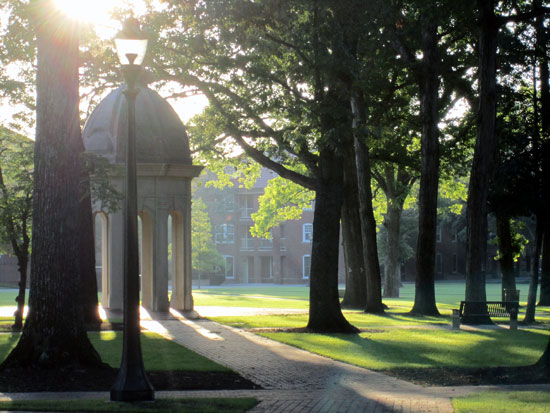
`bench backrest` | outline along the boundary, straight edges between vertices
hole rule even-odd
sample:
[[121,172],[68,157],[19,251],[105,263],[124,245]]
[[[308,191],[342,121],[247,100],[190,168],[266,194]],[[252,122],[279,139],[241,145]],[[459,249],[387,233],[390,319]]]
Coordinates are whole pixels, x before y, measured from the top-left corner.
[[485,308],[488,315],[492,317],[507,317],[511,315],[512,310],[515,310],[515,313],[517,316],[519,303],[515,301],[514,302],[492,301],[481,302],[477,301],[461,301],[460,308],[460,316],[464,315],[466,307],[470,307],[476,315],[482,312],[482,309]]

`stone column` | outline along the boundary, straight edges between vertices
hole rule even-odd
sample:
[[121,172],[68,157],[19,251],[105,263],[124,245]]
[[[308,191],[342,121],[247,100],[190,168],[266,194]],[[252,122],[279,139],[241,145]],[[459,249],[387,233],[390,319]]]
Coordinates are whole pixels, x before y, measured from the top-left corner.
[[150,214],[146,212],[141,212],[140,215],[142,227],[141,230],[142,234],[141,243],[141,297],[143,307],[152,310],[153,308],[153,222]]
[[183,267],[184,271],[183,276],[184,286],[183,284],[184,294],[184,311],[192,311],[194,306],[192,294],[192,234],[191,227],[192,229],[191,206],[191,180],[186,178],[185,185],[185,208],[183,216]]
[[170,304],[171,307],[178,310],[182,310],[185,308],[184,301],[184,253],[183,249],[184,229],[182,213],[181,211],[174,211],[172,214],[172,292]]
[[176,211],[173,215],[173,273],[171,307],[181,311],[189,311],[193,310],[192,286],[192,261],[191,238],[191,214],[190,181],[186,179],[185,186],[185,193],[183,205],[183,211]]
[[153,226],[153,272],[152,295],[152,303],[151,310],[155,311],[164,312],[168,311],[169,307],[168,298],[168,209],[157,206]]
[[109,239],[109,230],[110,226],[108,216],[102,212],[98,212],[97,214],[101,221],[101,302],[103,307],[108,307],[110,294],[110,257],[111,255]]
[[123,269],[124,264],[123,259],[124,227],[123,212],[120,210],[110,215],[108,235],[108,243],[110,250],[108,263],[109,267],[108,288],[108,299],[102,302],[103,306],[112,310],[122,310],[123,306]]

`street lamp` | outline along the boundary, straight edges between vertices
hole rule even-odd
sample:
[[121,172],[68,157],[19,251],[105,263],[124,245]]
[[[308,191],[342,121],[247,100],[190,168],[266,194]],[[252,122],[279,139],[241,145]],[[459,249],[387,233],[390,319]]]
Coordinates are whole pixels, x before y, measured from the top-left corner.
[[147,46],[147,40],[140,31],[139,23],[135,18],[131,17],[124,22],[122,31],[117,34],[115,42],[126,85],[124,92],[126,98],[128,110],[128,131],[126,177],[126,186],[124,210],[125,235],[124,240],[124,321],[122,361],[118,375],[110,393],[110,400],[115,401],[149,401],[154,400],[154,390],[146,375],[143,364],[140,341],[139,282],[139,261],[138,238],[137,209],[137,194],[135,141],[136,137],[135,122],[135,101],[140,89],[136,87],[136,80],[140,72]]

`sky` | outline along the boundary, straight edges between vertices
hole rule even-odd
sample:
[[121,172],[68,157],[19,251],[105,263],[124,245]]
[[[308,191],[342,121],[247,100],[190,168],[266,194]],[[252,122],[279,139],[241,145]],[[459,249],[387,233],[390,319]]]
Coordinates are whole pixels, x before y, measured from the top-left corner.
[[[120,22],[113,20],[110,16],[114,8],[130,6],[133,10],[136,17],[138,17],[146,12],[145,2],[141,0],[53,0],[57,7],[72,18],[93,24],[97,34],[102,38],[107,39],[112,39],[121,28]],[[202,111],[208,103],[207,99],[202,95],[185,98],[175,99],[168,100],[184,123],[191,118]],[[19,108],[4,106],[0,108],[0,123],[9,123],[13,114],[17,112]],[[34,130],[23,131],[31,138],[34,139]],[[166,96],[170,95],[169,89],[160,91],[161,96]],[[159,3],[157,3],[159,8],[163,6]]]

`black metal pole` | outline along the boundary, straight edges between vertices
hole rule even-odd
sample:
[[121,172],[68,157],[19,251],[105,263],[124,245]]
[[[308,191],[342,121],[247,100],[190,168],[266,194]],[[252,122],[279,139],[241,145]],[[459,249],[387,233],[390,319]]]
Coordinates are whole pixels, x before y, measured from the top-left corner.
[[124,316],[123,349],[121,365],[117,378],[110,392],[110,400],[115,401],[154,401],[154,390],[146,375],[143,364],[140,340],[139,281],[139,260],[137,210],[137,191],[135,141],[135,102],[139,90],[135,85],[135,80],[141,68],[137,65],[130,64],[123,67],[123,71],[127,87],[124,92],[128,108],[128,130],[125,203],[124,212],[125,235],[124,242]]

